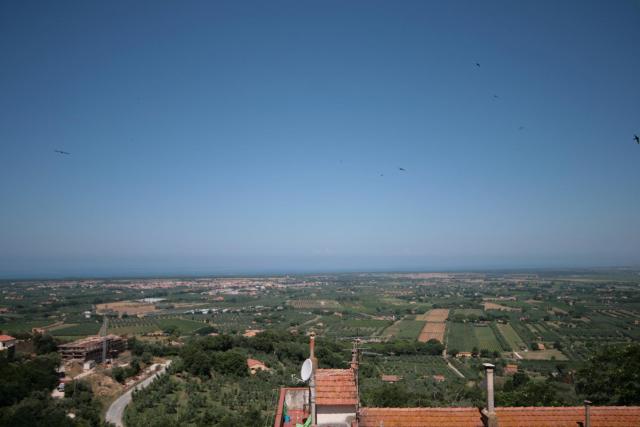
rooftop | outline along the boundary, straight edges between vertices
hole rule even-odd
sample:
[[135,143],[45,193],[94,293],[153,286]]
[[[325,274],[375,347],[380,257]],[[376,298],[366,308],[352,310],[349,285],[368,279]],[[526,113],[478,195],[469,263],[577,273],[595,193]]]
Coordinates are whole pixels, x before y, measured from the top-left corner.
[[316,401],[318,405],[356,405],[358,402],[358,394],[356,386],[356,381],[353,369],[318,369],[315,375],[316,387],[317,394]]
[[15,340],[15,338],[11,336],[7,335],[0,335],[0,342],[11,341],[11,340]]
[[[351,369],[317,369],[315,373],[316,403],[318,407],[344,406],[340,408],[324,408],[323,412],[315,412],[324,418],[318,425],[348,425],[359,427],[483,427],[496,423],[501,427],[575,427],[585,424],[586,406],[558,407],[498,407],[491,413],[476,407],[375,408],[358,407],[359,402],[356,376],[357,370],[357,359],[353,359]],[[275,419],[275,427],[293,427],[310,415],[310,400],[311,392],[309,387],[282,388]],[[640,427],[640,406],[589,406],[590,427]],[[487,390],[493,390],[493,365],[484,364],[488,370],[491,387],[487,386]],[[517,365],[511,364],[507,368],[517,370]],[[382,375],[387,381],[395,375]],[[493,408],[493,395],[487,407]],[[313,338],[311,344],[311,354],[313,355]],[[338,414],[342,420],[333,419]]]
[[[482,416],[478,408],[460,407],[449,408],[364,408],[360,409],[359,427],[378,427],[382,425],[389,427],[484,427]],[[495,409],[500,427],[577,427],[579,422],[584,422],[585,409],[581,406],[575,407],[500,407]],[[630,427],[640,425],[640,407],[616,407],[608,406],[597,407],[590,407],[591,427]]]
[[91,336],[81,339],[68,343],[59,345],[58,347],[62,348],[89,347],[95,345],[101,344],[105,339],[111,340],[118,339],[122,339],[118,336],[114,335],[108,335],[103,337],[101,336]]
[[453,408],[361,408],[358,427],[380,427],[382,424],[385,427],[456,427],[483,427],[480,410],[476,408]]
[[[584,422],[584,416],[585,410],[583,406],[575,407],[497,407],[496,411],[500,427],[576,427],[578,422]],[[636,406],[625,407],[615,406],[591,406],[590,412],[591,427],[631,427],[640,425],[640,407]]]

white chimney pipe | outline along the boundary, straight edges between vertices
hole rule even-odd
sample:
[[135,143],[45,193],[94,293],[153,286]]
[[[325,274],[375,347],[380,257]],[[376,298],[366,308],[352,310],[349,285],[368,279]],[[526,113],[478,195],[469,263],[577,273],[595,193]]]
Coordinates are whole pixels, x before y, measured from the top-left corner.
[[488,363],[483,363],[483,367],[485,368],[486,376],[487,398],[487,411],[489,415],[495,414],[494,397],[494,371],[495,365]]
[[584,400],[585,412],[585,427],[591,427],[590,418],[590,406],[592,402],[588,400]]
[[317,408],[316,407],[316,389],[315,376],[318,364],[317,359],[315,356],[315,334],[312,332],[310,336],[310,358],[312,362],[312,373],[310,379],[310,414],[312,421],[312,425],[315,426],[317,422],[316,415]]

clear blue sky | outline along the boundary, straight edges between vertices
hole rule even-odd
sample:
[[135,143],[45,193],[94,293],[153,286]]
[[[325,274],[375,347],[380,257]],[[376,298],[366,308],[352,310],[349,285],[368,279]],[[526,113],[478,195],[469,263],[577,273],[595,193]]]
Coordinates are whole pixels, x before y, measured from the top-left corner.
[[[207,273],[359,269],[418,269],[630,265],[640,265],[640,147],[631,140],[640,130],[640,1],[625,1],[313,2],[296,0],[291,2],[91,1],[4,1],[0,5],[0,276]],[[55,148],[73,153],[69,156],[55,154]]]

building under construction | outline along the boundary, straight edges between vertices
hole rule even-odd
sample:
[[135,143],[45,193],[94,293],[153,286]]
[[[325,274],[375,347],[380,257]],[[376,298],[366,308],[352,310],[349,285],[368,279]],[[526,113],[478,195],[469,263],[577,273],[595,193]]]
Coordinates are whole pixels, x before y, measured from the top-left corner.
[[114,357],[126,349],[126,340],[116,335],[109,335],[105,336],[92,336],[69,343],[60,345],[58,349],[63,361],[76,360],[84,361],[93,360],[100,363],[106,359]]

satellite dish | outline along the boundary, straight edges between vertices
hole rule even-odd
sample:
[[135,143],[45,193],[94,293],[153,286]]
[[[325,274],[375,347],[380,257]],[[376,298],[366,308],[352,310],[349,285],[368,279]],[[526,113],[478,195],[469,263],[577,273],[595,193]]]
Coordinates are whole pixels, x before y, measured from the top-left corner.
[[306,382],[307,381],[311,378],[311,376],[313,369],[312,362],[310,359],[306,359],[303,364],[301,368],[301,377],[302,381]]

